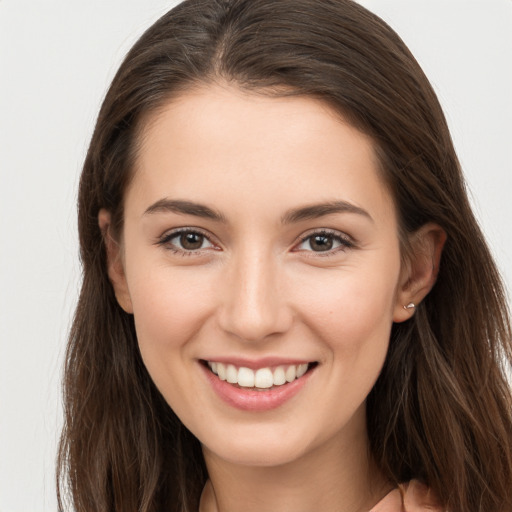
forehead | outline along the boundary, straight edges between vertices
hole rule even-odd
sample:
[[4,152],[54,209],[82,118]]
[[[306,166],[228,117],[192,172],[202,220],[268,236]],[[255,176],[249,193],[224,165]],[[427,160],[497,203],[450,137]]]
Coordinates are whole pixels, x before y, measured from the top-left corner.
[[325,103],[315,98],[300,96],[278,97],[246,92],[228,85],[200,86],[174,98],[146,120],[143,129],[135,169],[135,176],[127,195],[134,197],[146,196],[146,201],[157,200],[165,195],[193,200],[224,202],[226,207],[240,202],[247,207],[263,195],[263,199],[274,198],[275,206],[292,207],[298,202],[304,203],[338,199],[368,203],[378,216],[393,209],[392,200],[380,174],[372,140],[345,121],[340,115]]

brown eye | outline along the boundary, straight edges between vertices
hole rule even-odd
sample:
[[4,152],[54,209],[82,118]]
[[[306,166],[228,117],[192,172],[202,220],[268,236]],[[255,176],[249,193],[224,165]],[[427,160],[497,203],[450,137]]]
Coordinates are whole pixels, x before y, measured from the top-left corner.
[[297,246],[296,250],[317,253],[335,253],[338,251],[354,247],[353,243],[347,236],[340,232],[321,231],[308,235],[303,238],[301,243]]
[[183,249],[188,250],[197,250],[201,248],[204,242],[205,237],[200,234],[192,232],[187,232],[181,234],[179,238],[180,244]]
[[172,232],[165,235],[158,241],[158,244],[177,253],[190,254],[206,249],[214,248],[214,246],[207,236],[195,230],[182,229],[182,230]]
[[334,240],[332,235],[321,234],[319,235],[315,235],[309,238],[309,242],[310,248],[314,251],[327,251],[332,249],[334,244]]

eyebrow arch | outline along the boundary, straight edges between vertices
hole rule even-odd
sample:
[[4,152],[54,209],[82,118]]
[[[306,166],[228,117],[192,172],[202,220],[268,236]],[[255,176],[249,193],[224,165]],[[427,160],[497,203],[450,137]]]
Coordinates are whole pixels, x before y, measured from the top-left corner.
[[226,223],[227,221],[225,217],[219,212],[205,205],[189,201],[181,200],[172,200],[167,198],[163,198],[154,203],[145,210],[144,215],[166,212],[171,212],[181,214],[190,215],[210,219],[219,222]]
[[294,209],[291,210],[285,213],[281,220],[283,224],[287,224],[314,219],[331,214],[342,213],[351,213],[361,215],[373,222],[374,221],[370,214],[365,210],[349,202],[339,200],[337,201],[333,201],[311,205]]

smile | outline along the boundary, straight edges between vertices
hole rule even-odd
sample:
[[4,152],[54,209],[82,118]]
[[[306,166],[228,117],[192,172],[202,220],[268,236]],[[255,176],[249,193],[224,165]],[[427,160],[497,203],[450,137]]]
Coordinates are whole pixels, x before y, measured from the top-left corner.
[[256,369],[247,368],[243,366],[239,367],[233,364],[211,361],[207,361],[207,365],[210,369],[221,381],[225,381],[230,384],[237,385],[242,388],[250,388],[258,390],[269,390],[290,383],[303,376],[315,363],[310,363],[282,365],[273,368],[269,367],[264,367]]

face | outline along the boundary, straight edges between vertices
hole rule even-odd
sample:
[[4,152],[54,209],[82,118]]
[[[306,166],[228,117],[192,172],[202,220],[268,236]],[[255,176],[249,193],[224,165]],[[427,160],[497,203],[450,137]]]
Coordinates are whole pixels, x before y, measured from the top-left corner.
[[392,322],[404,311],[397,290],[402,279],[397,222],[393,201],[380,178],[371,141],[318,100],[302,97],[272,98],[219,86],[204,86],[174,99],[146,124],[133,180],[125,196],[125,220],[121,249],[122,272],[113,280],[119,302],[134,318],[142,357],[153,380],[171,407],[211,455],[239,464],[280,465],[336,443],[350,443],[365,434],[365,400],[379,374],[386,355]]

